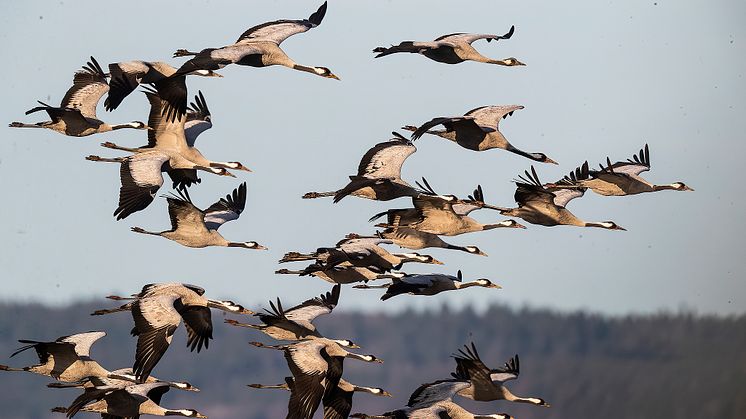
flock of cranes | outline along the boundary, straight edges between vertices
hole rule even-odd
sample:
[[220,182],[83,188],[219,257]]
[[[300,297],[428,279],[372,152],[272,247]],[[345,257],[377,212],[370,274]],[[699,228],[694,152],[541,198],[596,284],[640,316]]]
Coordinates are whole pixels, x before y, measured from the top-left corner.
[[[385,289],[381,301],[405,294],[430,296],[446,291],[477,287],[501,289],[485,277],[466,282],[460,269],[456,275],[401,272],[405,263],[444,264],[430,255],[413,252],[391,252],[382,245],[395,245],[410,250],[443,248],[487,257],[477,246],[454,246],[440,237],[501,228],[527,228],[512,218],[484,225],[468,215],[483,208],[536,225],[549,226],[563,225],[625,230],[613,221],[583,221],[565,208],[570,201],[583,196],[587,189],[606,196],[623,196],[668,189],[681,191],[692,190],[682,182],[656,186],[639,176],[651,168],[648,145],[630,160],[613,163],[609,159],[596,170],[591,170],[587,161],[558,181],[543,184],[533,166],[516,179],[515,209],[488,204],[480,184],[465,198],[437,192],[424,177],[413,185],[401,178],[402,164],[417,150],[414,142],[426,134],[444,138],[472,151],[502,149],[539,163],[558,164],[544,153],[523,151],[511,144],[499,130],[499,122],[524,107],[520,105],[480,106],[460,116],[439,116],[417,126],[404,126],[412,138],[393,132],[393,138],[373,146],[363,156],[356,172],[342,188],[328,192],[308,192],[303,198],[333,197],[335,203],[349,196],[385,201],[406,197],[412,200],[412,207],[389,209],[370,218],[381,229],[370,235],[349,234],[332,247],[321,247],[308,253],[286,252],[280,263],[311,262],[301,270],[279,269],[276,274],[314,276],[334,285],[331,291],[285,310],[279,298],[265,312],[255,313],[234,302],[206,298],[203,287],[179,283],[148,284],[131,297],[109,296],[112,300],[127,301],[119,307],[97,310],[93,316],[129,311],[134,321],[135,353],[133,367],[109,370],[91,358],[90,347],[107,333],[95,331],[64,336],[52,342],[20,340],[24,345],[10,357],[34,348],[40,363],[18,369],[0,364],[0,370],[32,372],[57,379],[48,387],[83,389],[69,406],[52,409],[71,417],[80,412],[100,413],[102,418],[131,418],[145,415],[207,417],[193,409],[171,409],[161,406],[162,396],[171,388],[198,392],[190,383],[157,379],[151,374],[168,349],[182,320],[187,332],[187,347],[193,352],[208,348],[213,332],[211,308],[237,315],[255,314],[259,324],[226,319],[228,325],[256,330],[282,343],[275,345],[251,342],[256,347],[282,351],[290,372],[281,385],[249,384],[253,387],[290,391],[287,419],[311,419],[322,404],[324,418],[510,418],[510,414],[472,414],[454,402],[455,395],[478,401],[506,400],[549,407],[542,398],[515,396],[504,384],[520,375],[518,355],[499,368],[487,368],[473,343],[454,354],[456,368],[452,376],[417,387],[404,408],[376,415],[351,412],[354,392],[391,397],[384,389],[353,384],[342,378],[345,358],[374,364],[384,362],[377,357],[349,351],[360,347],[347,338],[326,338],[312,323],[317,317],[330,314],[338,303],[343,285],[351,284],[358,289]],[[125,128],[146,130],[148,144],[130,149],[107,141],[101,146],[130,153],[124,157],[106,158],[91,154],[87,160],[120,164],[119,203],[113,215],[119,220],[148,207],[164,183],[163,172],[168,173],[175,191],[166,197],[172,229],[158,232],[132,226],[132,232],[160,236],[188,247],[227,246],[258,250],[267,249],[256,241],[230,242],[217,232],[222,224],[239,218],[246,205],[247,187],[245,182],[203,211],[192,202],[187,189],[201,183],[199,172],[235,177],[230,170],[251,171],[241,163],[214,161],[205,157],[195,145],[197,137],[212,126],[209,108],[201,90],[188,105],[187,76],[223,77],[215,71],[231,64],[255,67],[279,65],[339,81],[329,68],[297,64],[279,46],[285,39],[321,25],[327,9],[326,2],[306,19],[269,21],[246,30],[234,44],[192,52],[180,48],[173,57],[193,57],[177,68],[163,62],[132,61],[109,64],[107,74],[93,57],[74,77],[73,84],[57,107],[42,103],[25,114],[45,111],[51,120],[32,124],[13,122],[10,127],[50,129],[68,136],[86,136]],[[404,41],[395,46],[374,48],[377,58],[400,52],[417,53],[440,63],[455,64],[468,60],[505,66],[524,66],[516,57],[499,60],[485,57],[471,46],[475,40],[508,40],[514,35],[513,27],[504,35],[458,33],[442,36],[431,42]],[[141,85],[150,105],[148,123],[109,124],[97,118],[96,109],[104,94],[106,111],[114,110]],[[368,285],[377,280],[389,280],[386,284]]]

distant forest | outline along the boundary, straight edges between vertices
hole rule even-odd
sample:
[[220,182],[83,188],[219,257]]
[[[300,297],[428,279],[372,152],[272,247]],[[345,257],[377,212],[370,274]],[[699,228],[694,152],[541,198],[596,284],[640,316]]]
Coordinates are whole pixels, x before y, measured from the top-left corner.
[[[468,342],[474,341],[488,366],[498,367],[516,353],[520,355],[520,378],[508,384],[515,394],[545,398],[552,406],[547,408],[505,402],[477,403],[459,398],[455,400],[475,413],[508,412],[517,418],[614,419],[714,418],[739,419],[746,417],[746,317],[704,317],[686,313],[620,317],[608,317],[579,313],[567,314],[531,309],[516,310],[496,305],[480,315],[471,311],[407,312],[396,315],[337,312],[318,321],[319,329],[328,337],[351,339],[363,347],[357,352],[374,354],[386,360],[382,365],[347,360],[344,378],[356,384],[381,387],[394,394],[394,399],[356,393],[352,412],[378,413],[404,405],[411,391],[422,383],[447,377],[455,365],[449,355]],[[187,381],[203,389],[199,394],[173,390],[164,396],[163,405],[172,408],[194,408],[214,419],[241,418],[272,419],[285,418],[288,392],[276,390],[259,390],[246,387],[248,383],[280,384],[288,373],[284,358],[279,352],[249,347],[248,340],[270,341],[259,332],[224,325],[222,312],[213,311],[214,341],[199,354],[188,352],[183,327],[177,332],[173,344],[153,374],[164,379]],[[92,330],[106,330],[109,335],[94,345],[91,356],[111,370],[132,365],[135,340],[128,335],[132,321],[128,312],[99,317],[87,315],[96,308],[115,306],[104,300],[58,308],[27,304],[0,304],[0,363],[15,366],[29,365],[38,361],[33,351],[7,358],[19,345],[17,339],[52,340],[58,336]],[[55,406],[67,406],[78,391],[45,388],[48,378],[25,373],[0,372],[0,403],[3,419],[64,418],[48,411]],[[79,417],[96,417],[81,412]]]

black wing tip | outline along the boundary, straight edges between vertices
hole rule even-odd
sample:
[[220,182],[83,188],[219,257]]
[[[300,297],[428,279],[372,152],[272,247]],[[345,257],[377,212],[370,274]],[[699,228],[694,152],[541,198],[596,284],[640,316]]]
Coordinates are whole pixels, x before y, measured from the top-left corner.
[[317,11],[310,15],[308,20],[315,26],[316,26],[320,25],[324,18],[327,10],[327,1],[325,1],[317,10]]

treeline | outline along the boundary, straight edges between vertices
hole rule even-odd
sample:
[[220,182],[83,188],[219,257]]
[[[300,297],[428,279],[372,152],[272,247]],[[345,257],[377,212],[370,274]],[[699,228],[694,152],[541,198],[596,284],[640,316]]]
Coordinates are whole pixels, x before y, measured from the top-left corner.
[[[542,397],[552,404],[550,409],[504,402],[476,403],[461,399],[456,400],[474,412],[486,413],[507,412],[518,418],[557,418],[652,419],[693,417],[727,419],[742,419],[746,411],[746,317],[702,317],[690,313],[621,317],[606,317],[581,313],[566,314],[530,309],[515,310],[495,305],[481,315],[471,311],[407,312],[396,315],[337,312],[318,321],[319,328],[329,337],[349,338],[364,347],[358,352],[375,354],[387,361],[382,365],[348,361],[345,365],[345,379],[357,384],[382,387],[396,395],[393,399],[357,394],[353,411],[381,412],[404,404],[412,390],[421,383],[447,377],[455,365],[449,355],[465,343],[475,341],[487,365],[497,367],[515,353],[521,356],[521,376],[509,385],[515,394]],[[272,419],[285,417],[287,393],[281,391],[248,389],[246,383],[281,383],[288,370],[279,352],[250,347],[246,342],[254,340],[269,342],[259,332],[222,325],[222,314],[214,311],[215,337],[208,350],[196,355],[187,351],[183,326],[177,333],[171,348],[153,373],[159,378],[188,381],[202,389],[200,393],[170,391],[164,398],[163,405],[174,408],[194,408],[214,419],[229,418]],[[135,340],[128,334],[132,321],[128,312],[96,318],[88,315],[93,309],[114,305],[105,301],[54,308],[29,304],[0,304],[0,363],[21,366],[37,362],[34,352],[27,352],[10,359],[6,357],[18,347],[17,339],[51,340],[59,336],[89,330],[106,330],[109,334],[92,348],[92,356],[110,370],[132,365]],[[0,374],[0,403],[3,419],[63,418],[48,411],[51,407],[68,405],[77,391],[45,388],[50,379],[25,373],[4,372]]]

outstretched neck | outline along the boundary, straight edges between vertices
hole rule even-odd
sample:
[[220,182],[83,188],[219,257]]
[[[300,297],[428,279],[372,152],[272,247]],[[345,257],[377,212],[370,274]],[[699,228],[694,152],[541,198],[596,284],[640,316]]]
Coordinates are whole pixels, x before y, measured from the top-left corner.
[[504,226],[498,223],[499,224],[485,224],[481,226],[483,231],[489,230],[497,228],[504,227]]
[[141,128],[139,124],[132,123],[128,123],[126,124],[121,124],[111,125],[105,124],[101,126],[100,131],[104,131],[117,130],[127,128],[136,129]]
[[[187,417],[191,416],[193,412],[189,410],[184,409],[174,410],[162,408],[159,409],[162,410],[162,415],[165,416],[182,416]],[[155,413],[150,413],[153,414]]]
[[379,393],[379,389],[369,387],[353,385],[354,391],[357,392],[364,392],[372,394],[377,394]]
[[472,282],[454,282],[455,288],[458,289],[462,289],[475,286],[479,286],[480,285],[479,283],[475,281],[470,281]]
[[514,402],[527,403],[538,405],[543,405],[546,403],[542,399],[529,397],[528,398],[517,396],[512,393],[505,387],[503,387],[503,393],[505,400]]
[[347,352],[346,357],[349,358],[358,360],[366,362],[373,362],[376,358],[370,355],[363,355],[350,352]]
[[296,70],[302,71],[317,75],[321,75],[319,71],[320,70],[315,67],[311,67],[305,66],[299,64],[293,63],[293,64],[288,67],[290,67]]
[[676,184],[667,184],[665,185],[653,185],[652,189],[653,191],[668,190],[677,190],[681,188]]
[[485,62],[492,64],[500,65],[505,66],[512,66],[513,64],[511,60],[509,59],[488,59]]
[[537,153],[530,153],[517,148],[512,145],[513,144],[508,143],[506,150],[518,155],[525,157],[534,161],[538,161],[540,162],[544,160],[542,158],[543,156]]
[[444,247],[445,249],[462,251],[466,252],[470,252],[469,251],[466,247],[464,247],[450,244],[446,244]]
[[608,229],[611,227],[607,224],[609,223],[601,222],[580,222],[579,226],[601,228]]

